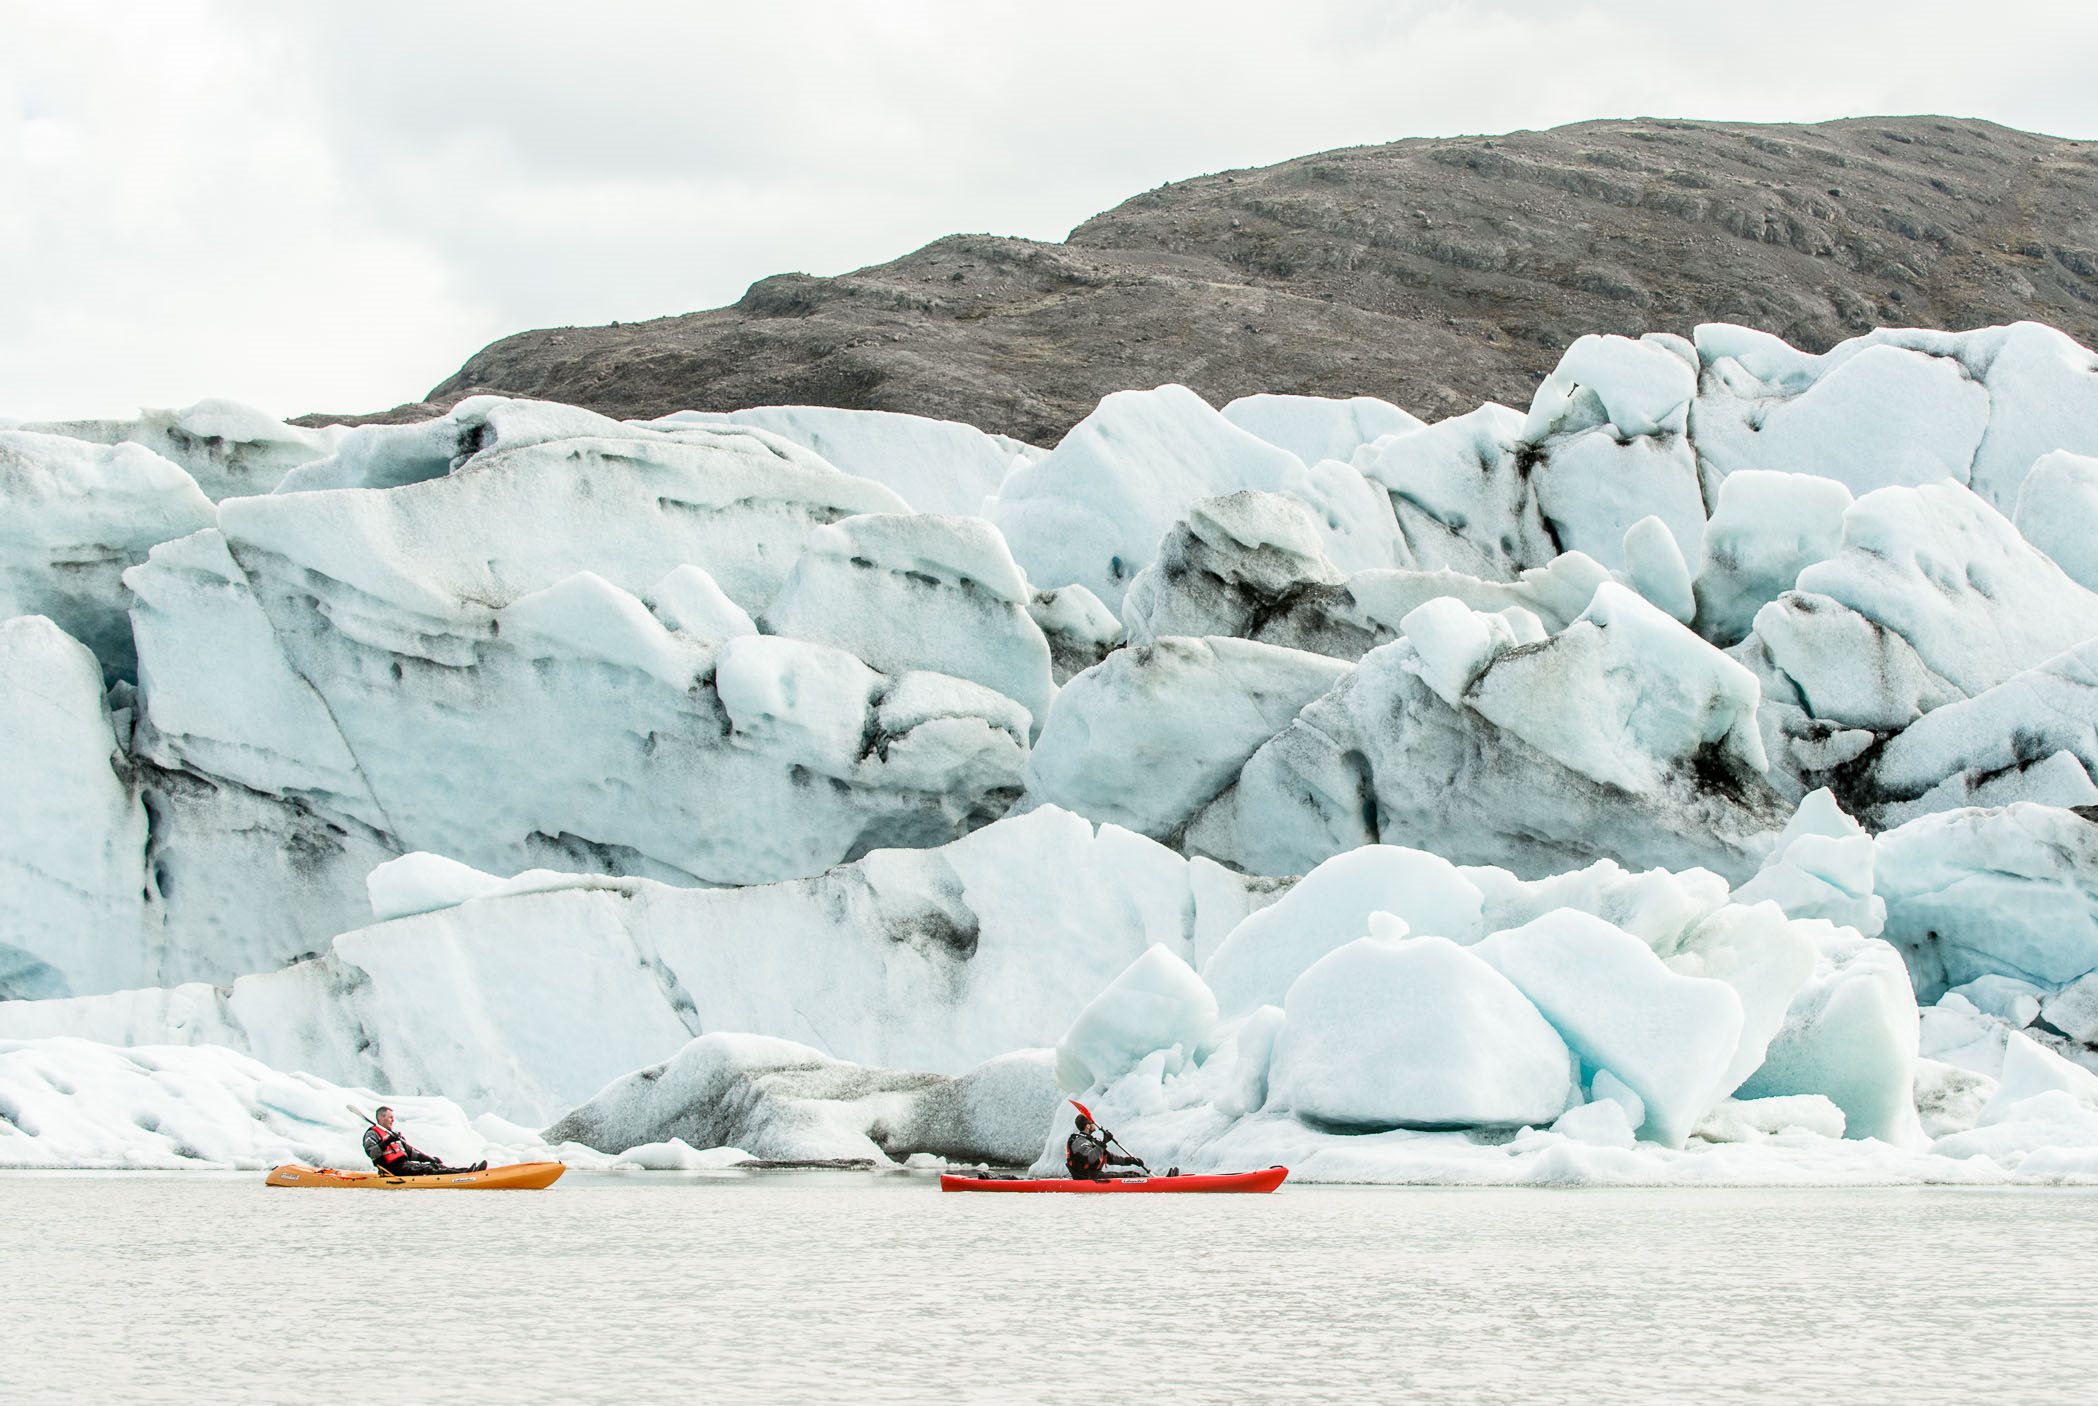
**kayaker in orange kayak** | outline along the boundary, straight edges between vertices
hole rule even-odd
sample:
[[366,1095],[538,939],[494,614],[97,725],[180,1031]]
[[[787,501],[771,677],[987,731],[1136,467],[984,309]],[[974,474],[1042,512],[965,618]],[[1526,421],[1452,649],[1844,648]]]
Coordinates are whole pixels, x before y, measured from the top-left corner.
[[484,1160],[469,1167],[450,1167],[411,1146],[394,1128],[395,1116],[392,1107],[383,1105],[376,1109],[373,1121],[364,1135],[363,1146],[366,1155],[380,1172],[394,1176],[411,1176],[485,1171],[487,1164]]
[[1066,1163],[1070,1178],[1082,1180],[1101,1180],[1110,1178],[1109,1166],[1138,1167],[1148,1173],[1148,1167],[1139,1157],[1118,1155],[1109,1146],[1110,1140],[1082,1107],[1076,1121],[1076,1130],[1067,1138]]

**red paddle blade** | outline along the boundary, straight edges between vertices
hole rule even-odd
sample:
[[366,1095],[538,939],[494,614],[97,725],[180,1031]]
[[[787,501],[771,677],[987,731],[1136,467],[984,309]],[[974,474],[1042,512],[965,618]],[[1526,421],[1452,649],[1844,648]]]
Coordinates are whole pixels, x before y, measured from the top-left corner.
[[1090,1121],[1097,1122],[1094,1118],[1089,1109],[1082,1103],[1075,1099],[1067,1100],[1082,1114]]

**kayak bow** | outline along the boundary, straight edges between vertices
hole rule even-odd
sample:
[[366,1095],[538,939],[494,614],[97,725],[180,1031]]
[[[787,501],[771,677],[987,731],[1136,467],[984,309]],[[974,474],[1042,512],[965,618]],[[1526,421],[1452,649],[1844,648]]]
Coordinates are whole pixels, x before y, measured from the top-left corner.
[[1043,1178],[996,1178],[943,1174],[940,1179],[941,1191],[968,1192],[1171,1193],[1265,1193],[1275,1191],[1288,1175],[1287,1167],[1277,1166],[1254,1172],[1199,1175],[1156,1176],[1095,1180]]
[[487,1168],[481,1171],[399,1177],[373,1172],[358,1172],[312,1167],[294,1163],[274,1167],[266,1181],[267,1186],[342,1189],[457,1189],[462,1190],[541,1189],[552,1185],[567,1169],[560,1162],[534,1162]]

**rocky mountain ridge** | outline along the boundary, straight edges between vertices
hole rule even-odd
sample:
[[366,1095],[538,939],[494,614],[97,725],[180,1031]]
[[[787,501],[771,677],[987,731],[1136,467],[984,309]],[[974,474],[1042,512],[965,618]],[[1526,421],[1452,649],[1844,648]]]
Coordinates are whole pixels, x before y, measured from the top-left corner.
[[959,420],[1037,443],[1052,443],[1111,390],[1180,381],[1217,404],[1253,391],[1379,396],[1433,419],[1494,399],[1522,405],[1565,345],[1585,332],[1687,331],[1701,321],[1745,322],[1815,351],[1879,324],[1964,329],[2034,317],[2098,342],[2098,147],[1970,120],[1904,116],[1797,126],[1617,119],[1500,136],[1400,140],[1178,182],[1141,194],[1082,224],[1061,244],[979,235],[954,235],[887,263],[828,278],[791,273],[759,280],[735,305],[643,322],[522,332],[487,346],[425,399],[374,419],[418,419],[482,390],[558,400],[625,417],[785,403],[888,410]]

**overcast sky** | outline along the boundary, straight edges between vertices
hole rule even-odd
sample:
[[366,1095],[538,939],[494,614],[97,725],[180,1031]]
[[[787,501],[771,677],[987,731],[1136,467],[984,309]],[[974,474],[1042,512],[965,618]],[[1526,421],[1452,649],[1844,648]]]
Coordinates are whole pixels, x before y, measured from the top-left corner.
[[0,416],[111,415],[225,394],[278,413],[379,408],[419,396],[490,339],[533,326],[630,320],[721,305],[773,271],[837,272],[886,260],[950,231],[1060,238],[1083,218],[1164,181],[1347,145],[1638,115],[1802,121],[1882,113],[1946,112],[2064,136],[2098,139],[2098,5],[2089,0],[1926,0],[1693,6],[1677,0],[1466,4],[1419,0],[1200,1],[963,0],[687,0],[683,3],[283,3],[279,0],[0,0]]

